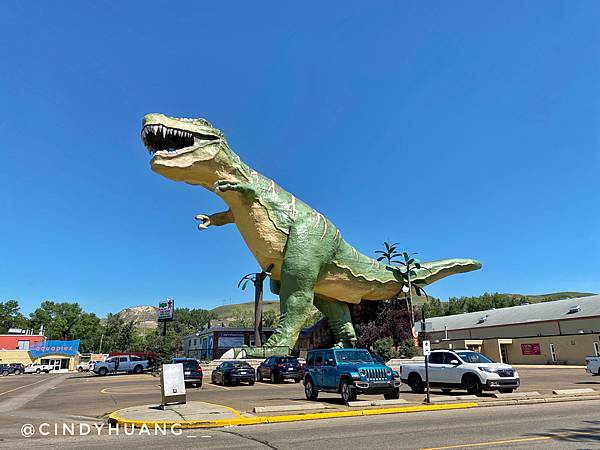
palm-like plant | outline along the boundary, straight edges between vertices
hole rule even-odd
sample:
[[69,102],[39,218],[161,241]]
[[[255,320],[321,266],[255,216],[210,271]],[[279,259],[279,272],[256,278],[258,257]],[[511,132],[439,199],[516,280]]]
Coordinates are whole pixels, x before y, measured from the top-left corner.
[[402,255],[396,251],[397,247],[400,243],[394,243],[390,244],[384,241],[385,251],[379,250],[374,252],[377,254],[381,254],[381,256],[377,258],[377,262],[378,261],[386,260],[387,264],[392,265],[390,264],[400,263],[400,261],[394,259]]
[[409,304],[409,308],[411,316],[411,325],[414,325],[414,309],[412,299],[412,294],[413,286],[418,296],[422,294],[423,290],[419,285],[413,285],[413,279],[416,275],[416,270],[421,269],[430,270],[422,266],[420,260],[413,256],[418,254],[416,253],[409,254],[408,252],[403,252],[399,255],[402,259],[395,262],[401,265],[393,269],[407,283],[408,291],[407,289]]

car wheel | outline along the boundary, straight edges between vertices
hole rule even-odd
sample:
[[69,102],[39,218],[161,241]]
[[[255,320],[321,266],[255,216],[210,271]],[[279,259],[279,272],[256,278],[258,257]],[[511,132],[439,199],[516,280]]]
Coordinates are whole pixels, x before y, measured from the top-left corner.
[[135,366],[133,372],[135,373],[133,374],[138,374],[138,375],[143,373],[143,367],[140,365],[136,365],[138,366]]
[[252,380],[248,382],[250,386],[252,386],[256,383],[254,382],[256,381]]
[[399,399],[400,395],[400,391],[399,388],[394,388],[393,390],[385,394],[384,395],[384,399],[389,400],[394,400]]
[[498,389],[499,393],[508,394],[513,393],[514,389],[512,388],[507,388],[505,389]]
[[421,377],[417,374],[412,373],[409,377],[408,382],[409,387],[410,387],[412,392],[415,393],[423,393],[424,391],[424,386]]
[[215,375],[211,375],[211,384],[216,384],[216,380],[214,376]]
[[348,381],[349,380],[343,380],[342,383],[341,390],[341,394],[342,400],[346,403],[356,400],[357,394],[356,390],[352,387]]
[[318,395],[318,391],[315,388],[311,378],[307,378],[305,382],[305,395],[307,399],[312,401],[317,400]]
[[481,396],[482,392],[482,386],[479,380],[474,376],[468,376],[464,382],[464,385],[468,393],[471,395]]
[[2,373],[3,376],[8,376],[9,374],[10,373],[6,370],[5,369]]
[[19,375],[21,374],[21,370],[18,369],[14,371],[15,375]]
[[49,372],[49,370],[44,370],[44,371],[47,375]]
[[261,382],[263,381],[262,375],[259,369],[257,369],[256,376],[256,381]]
[[80,367],[76,370],[80,373],[84,372],[83,371],[83,369],[84,368]]
[[453,390],[449,388],[443,388],[441,389],[442,393],[447,394],[448,394]]
[[270,376],[270,380],[272,384],[275,384],[277,381],[277,379],[274,373],[272,372]]
[[293,380],[296,382],[294,383],[298,383],[302,380],[300,378],[297,378]]
[[39,368],[35,370],[37,371],[34,373],[39,374],[41,373],[41,371]]
[[104,376],[107,375],[108,370],[106,370],[108,369],[103,367],[99,369],[98,373],[100,376]]

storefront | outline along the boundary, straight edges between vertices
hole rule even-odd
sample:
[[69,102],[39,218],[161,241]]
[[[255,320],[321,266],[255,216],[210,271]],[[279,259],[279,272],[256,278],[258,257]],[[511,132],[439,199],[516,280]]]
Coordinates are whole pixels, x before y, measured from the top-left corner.
[[37,343],[30,347],[29,352],[34,363],[38,363],[50,365],[55,373],[62,373],[75,370],[78,360],[78,352],[80,340],[65,341],[57,340],[50,340]]

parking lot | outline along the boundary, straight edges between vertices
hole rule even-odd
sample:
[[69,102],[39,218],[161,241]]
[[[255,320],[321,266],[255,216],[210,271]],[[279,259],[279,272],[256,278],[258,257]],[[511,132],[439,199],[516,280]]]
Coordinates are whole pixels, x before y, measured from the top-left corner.
[[[77,415],[98,418],[119,408],[160,402],[160,378],[148,374],[136,375],[111,375],[102,377],[89,373],[51,374],[27,375],[0,377],[0,414],[7,412],[1,407],[10,400],[10,408],[12,412],[23,410],[37,412],[50,411],[58,415]],[[256,406],[303,403],[307,401],[304,395],[303,385],[288,381],[276,384],[266,383],[256,383],[253,387],[246,384],[227,386],[209,384],[206,373],[202,388],[187,388],[188,401],[196,400],[225,405],[236,409],[241,412],[250,411]],[[539,367],[541,368],[518,368],[521,378],[521,391],[537,391],[541,393],[549,393],[554,389],[562,389],[588,387],[596,387],[600,389],[600,377],[594,377],[586,373],[583,368]],[[339,395],[320,393],[318,401],[332,408],[346,408]],[[425,395],[412,393],[407,385],[402,385],[400,397],[410,402],[422,402]],[[442,395],[440,391],[433,389],[432,396]],[[467,393],[463,391],[452,391],[457,395]],[[31,391],[39,393],[32,398]],[[21,406],[19,399],[27,400]],[[46,389],[48,383],[53,384]]]

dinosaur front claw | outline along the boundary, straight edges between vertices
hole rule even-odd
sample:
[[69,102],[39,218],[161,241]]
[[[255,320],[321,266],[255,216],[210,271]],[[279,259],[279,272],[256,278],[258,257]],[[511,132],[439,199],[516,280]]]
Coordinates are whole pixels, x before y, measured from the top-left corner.
[[200,231],[206,230],[211,224],[210,220],[210,216],[202,214],[199,214],[195,216],[196,221],[197,220],[202,222],[197,226]]

